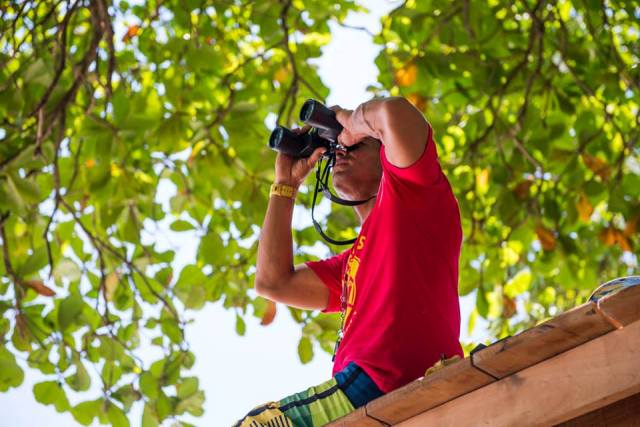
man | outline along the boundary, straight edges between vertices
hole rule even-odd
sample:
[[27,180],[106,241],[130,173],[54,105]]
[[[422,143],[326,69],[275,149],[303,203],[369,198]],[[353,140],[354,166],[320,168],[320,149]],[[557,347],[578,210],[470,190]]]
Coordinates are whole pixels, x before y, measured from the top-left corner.
[[305,159],[295,159],[279,153],[276,160],[276,175],[259,243],[255,286],[258,293],[272,300],[300,308],[342,313],[343,321],[331,380],[306,391],[254,409],[237,424],[243,426],[277,425],[310,426],[323,425],[423,375],[425,370],[443,357],[463,356],[459,342],[458,263],[462,237],[458,205],[448,182],[439,165],[431,128],[421,113],[402,97],[366,101],[354,111],[333,107],[337,119],[344,127],[338,141],[351,150],[339,152],[333,172],[333,185],[342,199],[363,200],[378,195],[366,203],[355,207],[362,225],[358,238],[352,247],[340,254],[325,260],[293,266],[291,224],[296,191],[323,153],[322,147]]

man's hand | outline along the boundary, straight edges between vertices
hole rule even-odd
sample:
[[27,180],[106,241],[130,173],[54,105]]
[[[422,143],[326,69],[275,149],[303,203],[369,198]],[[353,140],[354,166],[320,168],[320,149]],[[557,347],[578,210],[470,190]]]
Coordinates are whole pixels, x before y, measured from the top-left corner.
[[408,167],[418,160],[424,151],[429,133],[429,126],[422,113],[404,98],[397,97],[377,98],[360,104],[355,111],[345,110],[339,107],[330,107],[336,114],[336,119],[343,125],[344,129],[338,137],[338,142],[345,146],[350,146],[356,144],[366,137],[372,137],[382,142],[385,148],[385,154],[390,163],[398,167]]
[[[322,156],[326,150],[325,148],[319,148],[314,151],[310,157],[306,158],[295,158],[282,153],[278,153],[276,158],[275,175],[275,183],[280,184],[285,184],[293,187],[297,189],[304,181],[317,162]],[[297,134],[303,134],[309,131],[310,126],[306,126],[300,129],[293,129],[292,131]]]
[[352,110],[343,109],[338,106],[333,106],[329,108],[336,112],[336,120],[344,127],[338,138],[338,143],[346,147],[354,145],[358,143],[368,136],[366,133],[360,132],[354,129],[352,121],[353,114]]

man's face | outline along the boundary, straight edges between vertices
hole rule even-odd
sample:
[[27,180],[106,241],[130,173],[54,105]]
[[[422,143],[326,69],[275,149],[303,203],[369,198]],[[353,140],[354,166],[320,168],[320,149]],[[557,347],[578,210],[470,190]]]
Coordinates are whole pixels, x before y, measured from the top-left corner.
[[333,168],[333,185],[341,197],[350,200],[358,200],[368,198],[377,192],[382,172],[380,161],[380,155],[381,143],[377,140],[373,138],[365,138],[358,144],[350,147],[350,151],[338,151],[335,165]]

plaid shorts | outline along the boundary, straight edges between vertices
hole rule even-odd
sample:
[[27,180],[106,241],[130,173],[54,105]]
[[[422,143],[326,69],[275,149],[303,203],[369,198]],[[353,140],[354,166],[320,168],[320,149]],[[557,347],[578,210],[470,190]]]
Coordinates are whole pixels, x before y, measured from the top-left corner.
[[236,423],[233,427],[315,427],[324,425],[345,415],[383,394],[367,374],[355,363],[351,362],[331,379],[317,386],[309,388],[305,391],[289,396],[277,402],[271,402],[253,409],[243,418]]

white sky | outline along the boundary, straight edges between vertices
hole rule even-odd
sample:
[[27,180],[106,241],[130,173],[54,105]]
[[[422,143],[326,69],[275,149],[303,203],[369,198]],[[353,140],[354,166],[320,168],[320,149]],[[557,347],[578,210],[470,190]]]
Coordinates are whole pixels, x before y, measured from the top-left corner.
[[[297,353],[297,346],[301,333],[300,327],[293,321],[284,306],[279,305],[275,321],[268,327],[259,326],[257,318],[247,317],[247,332],[243,338],[235,334],[235,313],[225,310],[218,303],[208,305],[199,312],[193,313],[194,322],[187,328],[187,338],[196,356],[196,362],[192,374],[198,376],[206,395],[205,414],[190,421],[197,425],[229,426],[253,407],[265,402],[278,399],[330,379],[332,365],[330,356],[316,346],[314,360],[306,365],[300,364]],[[317,61],[322,79],[332,91],[327,104],[338,104],[345,108],[354,108],[361,102],[370,98],[364,88],[376,81],[377,73],[374,61],[379,49],[366,33],[332,25],[333,40],[323,51],[323,57]],[[39,372],[26,368],[24,385],[7,393],[0,393],[0,407],[2,411],[2,425],[17,427],[38,425],[59,426],[75,425],[70,413],[58,414],[52,406],[44,406],[34,401],[32,386],[44,378]],[[399,3],[380,0],[366,2],[372,13],[368,15],[351,15],[348,21],[350,25],[367,27],[374,33],[379,30],[379,18]],[[462,299],[462,339],[466,340],[467,320],[475,302],[475,293]],[[196,252],[187,239],[182,239],[181,255],[186,257]],[[475,340],[486,338],[480,318],[476,326]],[[131,426],[140,426],[140,411],[131,413]],[[96,393],[84,398],[96,398]]]

